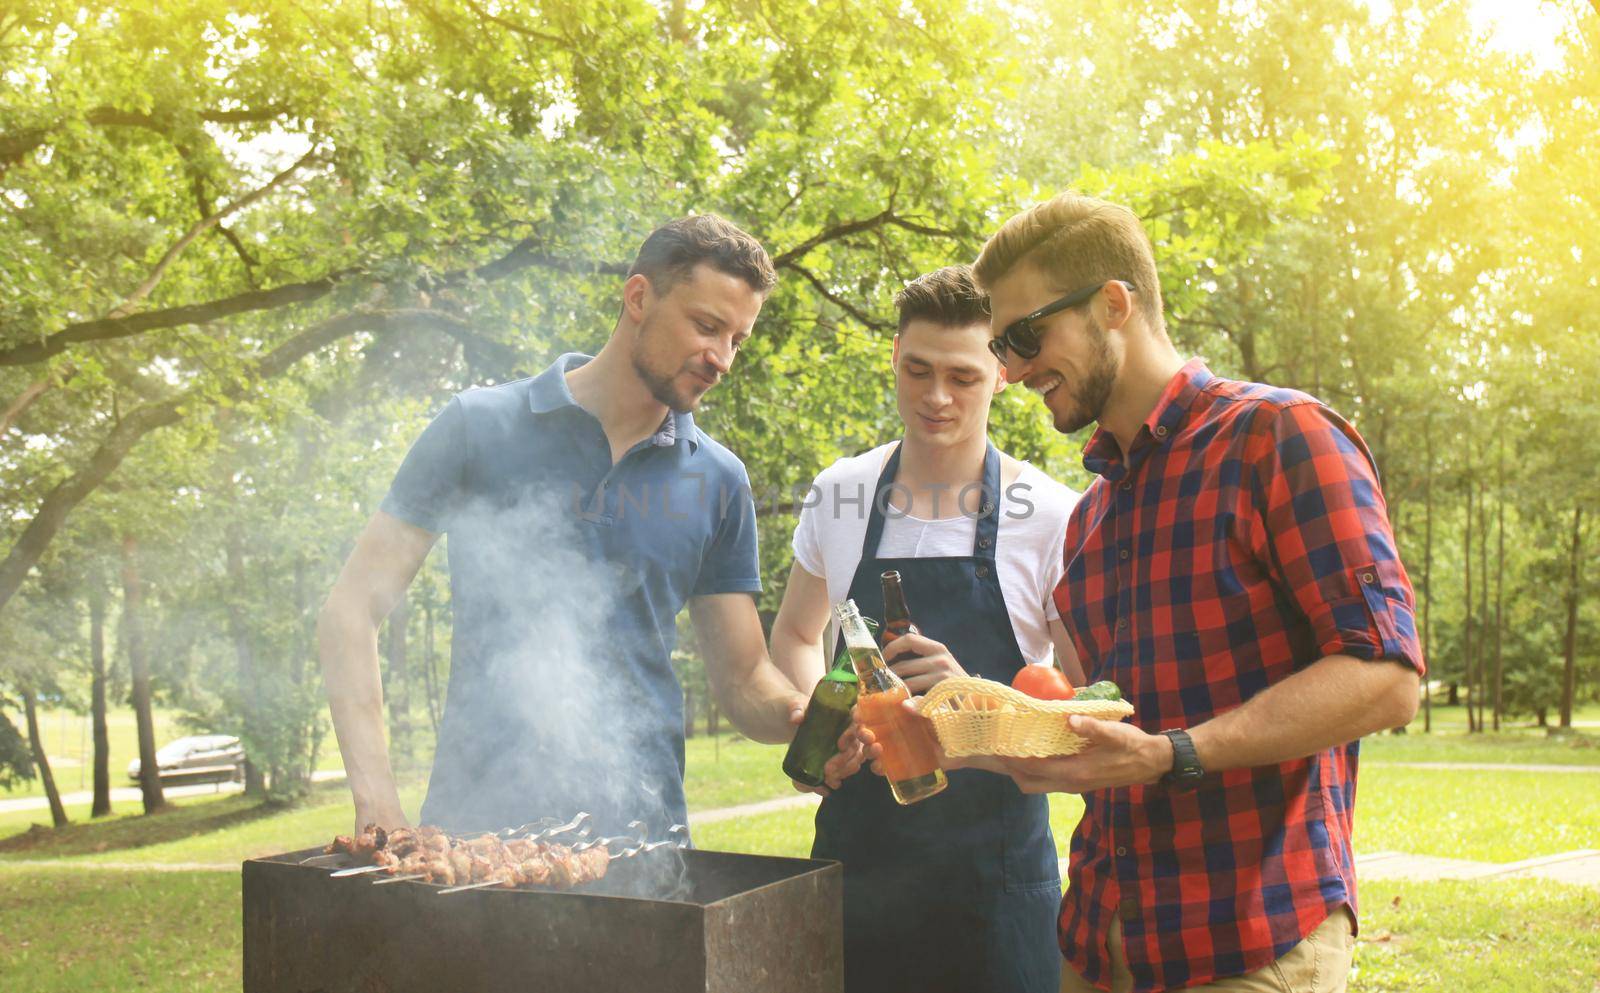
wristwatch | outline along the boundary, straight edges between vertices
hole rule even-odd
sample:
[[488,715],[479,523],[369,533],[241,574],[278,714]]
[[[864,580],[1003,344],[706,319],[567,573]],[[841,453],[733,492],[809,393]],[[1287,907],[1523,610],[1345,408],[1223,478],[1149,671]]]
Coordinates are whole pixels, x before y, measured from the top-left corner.
[[1173,729],[1160,732],[1171,740],[1173,752],[1173,762],[1171,770],[1164,774],[1160,780],[1162,784],[1175,791],[1185,791],[1195,788],[1205,775],[1205,771],[1200,763],[1193,742],[1185,730]]

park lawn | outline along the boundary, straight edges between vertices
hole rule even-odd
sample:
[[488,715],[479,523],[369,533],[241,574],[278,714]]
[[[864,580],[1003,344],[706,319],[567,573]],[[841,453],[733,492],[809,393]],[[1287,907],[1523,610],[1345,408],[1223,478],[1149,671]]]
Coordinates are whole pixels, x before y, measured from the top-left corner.
[[1362,766],[1392,762],[1447,762],[1456,763],[1588,765],[1600,768],[1600,730],[1581,729],[1566,737],[1551,738],[1541,731],[1509,730],[1468,735],[1465,731],[1437,731],[1427,734],[1413,732],[1403,735],[1381,734],[1368,736],[1361,743]]
[[239,989],[241,981],[241,906],[239,873],[209,872],[86,872],[79,870],[0,866],[0,985],[9,993],[50,993],[89,990],[129,990],[196,993]]
[[[58,831],[27,832],[23,814],[0,815],[0,862],[67,858],[87,862],[191,863],[236,865],[247,858],[324,845],[336,834],[351,831],[353,814],[344,783],[320,784],[304,802],[287,807],[266,806],[237,794],[182,798],[170,802],[169,809],[152,817],[141,816],[137,803],[121,805],[119,814],[99,822],[77,821]],[[408,810],[415,810],[422,799],[419,786],[402,790],[402,801]],[[26,812],[37,823],[42,812]]]
[[762,744],[735,734],[726,733],[714,738],[708,735],[699,735],[686,741],[686,793],[690,811],[707,810],[740,805],[795,794],[793,786],[781,767],[787,746]]
[[1360,769],[1356,796],[1355,843],[1358,852],[1400,851],[1423,855],[1495,862],[1506,862],[1600,846],[1600,771],[1570,773],[1456,769],[1412,769],[1377,766]]
[[[1445,705],[1436,699],[1431,708],[1431,732],[1466,732],[1469,723],[1465,704]],[[1600,702],[1580,701],[1575,704],[1573,714],[1574,727],[1592,734],[1600,730]],[[1525,715],[1517,715],[1503,719],[1502,724],[1504,731],[1514,733],[1518,732],[1544,737],[1547,730],[1538,726],[1535,720]],[[1429,719],[1428,714],[1420,707],[1409,727],[1412,732],[1422,732]],[[1559,716],[1553,711],[1547,715],[1549,723],[1555,725]],[[1485,721],[1492,721],[1492,716],[1485,707]]]
[[1600,890],[1527,879],[1416,882],[1397,880],[1374,881],[1360,886],[1361,928],[1350,993],[1407,993],[1471,991],[1475,993],[1591,993],[1600,987]]
[[[177,798],[169,802],[170,809],[153,818],[144,818],[137,800],[116,803],[113,817],[90,823],[88,805],[70,805],[67,813],[72,822],[65,830],[27,833],[30,825],[50,823],[47,809],[0,813],[0,861],[70,858],[91,862],[125,862],[235,864],[247,858],[322,845],[336,833],[347,833],[352,827],[353,812],[346,786],[341,781],[318,784],[304,802],[285,808],[265,807],[236,793]],[[687,788],[691,810],[703,810],[795,794],[780,767],[784,746],[758,744],[731,734],[716,741],[702,736],[687,742],[688,767]],[[415,818],[424,791],[419,782],[402,790],[403,805]]]
[[[237,990],[241,980],[240,882],[237,873],[169,871],[90,873],[0,865],[0,968],[8,993],[75,993],[86,988],[194,993]],[[1523,880],[1465,882],[1376,881],[1362,886],[1362,926],[1351,993],[1447,993],[1469,989],[1477,993],[1523,993],[1535,975],[1542,993],[1591,993],[1600,979],[1600,895],[1590,889]]]

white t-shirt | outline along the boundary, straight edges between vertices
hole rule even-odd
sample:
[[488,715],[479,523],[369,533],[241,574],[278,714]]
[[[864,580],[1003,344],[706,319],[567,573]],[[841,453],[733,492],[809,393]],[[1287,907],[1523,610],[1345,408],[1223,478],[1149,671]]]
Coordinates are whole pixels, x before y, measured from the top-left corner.
[[[1021,653],[1029,663],[1049,660],[1051,649],[1048,622],[1059,617],[1051,595],[1064,573],[1064,540],[1068,517],[1080,494],[1024,462],[1014,482],[1003,484],[996,552],[998,578]],[[800,514],[793,541],[797,561],[807,572],[825,580],[830,603],[846,600],[853,576],[860,562],[876,484],[894,442],[854,457],[840,459],[817,476]],[[959,490],[941,496],[938,520],[922,520],[889,508],[877,554],[881,558],[972,556],[976,537],[977,485],[962,500]],[[919,609],[937,609],[937,605],[912,605],[913,617]]]

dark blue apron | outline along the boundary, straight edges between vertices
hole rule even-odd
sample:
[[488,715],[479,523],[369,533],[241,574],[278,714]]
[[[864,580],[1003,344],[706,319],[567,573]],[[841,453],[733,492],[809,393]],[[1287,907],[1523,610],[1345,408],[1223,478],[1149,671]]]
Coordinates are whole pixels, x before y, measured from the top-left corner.
[[[1062,964],[1055,930],[1061,890],[1046,798],[1021,794],[1011,778],[971,769],[951,771],[946,791],[906,808],[895,803],[885,780],[863,769],[824,800],[817,815],[813,855],[844,862],[845,977],[847,993],[1056,993]],[[995,557],[1001,488],[999,452],[990,444],[985,455],[982,508],[970,557],[877,558],[888,494],[899,468],[900,448],[888,459],[874,492],[862,556],[848,591],[864,616],[883,619],[881,572],[898,569],[914,621],[925,635],[946,645],[969,673],[1008,684],[1025,661],[1017,645],[998,578]]]

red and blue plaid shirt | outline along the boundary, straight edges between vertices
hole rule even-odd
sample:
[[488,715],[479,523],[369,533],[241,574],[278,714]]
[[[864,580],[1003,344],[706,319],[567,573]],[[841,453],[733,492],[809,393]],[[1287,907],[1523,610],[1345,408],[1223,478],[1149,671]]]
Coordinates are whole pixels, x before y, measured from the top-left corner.
[[[1218,379],[1194,359],[1173,378],[1124,459],[1116,439],[1102,428],[1088,443],[1083,464],[1098,475],[1072,513],[1066,537],[1066,573],[1054,596],[1091,680],[1114,679],[1136,710],[1131,721],[1148,732],[1196,726],[1330,654],[1397,660],[1424,669],[1415,631],[1413,590],[1399,559],[1372,458],[1353,428],[1319,401],[1296,391]],[[1066,961],[1092,983],[1109,985],[1108,930],[1119,917],[1136,992],[1174,989],[1261,969],[1280,957],[1344,903],[1355,909],[1356,889],[1351,836],[1358,744],[1354,742],[1297,761],[1207,774],[1196,790],[1181,792],[1156,784],[1090,792],[1071,844],[1067,889],[1058,925]]]

